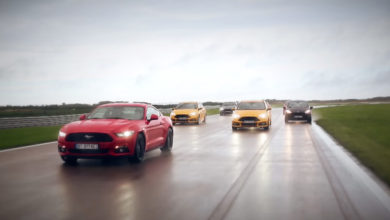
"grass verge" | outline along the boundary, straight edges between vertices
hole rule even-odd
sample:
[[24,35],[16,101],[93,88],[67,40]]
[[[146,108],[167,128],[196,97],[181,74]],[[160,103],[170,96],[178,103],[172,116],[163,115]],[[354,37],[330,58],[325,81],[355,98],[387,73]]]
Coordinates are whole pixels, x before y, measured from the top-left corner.
[[212,115],[219,114],[219,109],[218,108],[214,108],[212,109],[207,109],[207,115]]
[[27,127],[23,128],[3,129],[0,130],[0,150],[22,146],[40,143],[54,141],[57,139],[59,128],[60,130],[61,126],[48,126],[46,127]]
[[390,104],[377,104],[373,105],[358,105],[331,107],[327,108],[315,109],[314,113],[320,118],[316,122],[335,138],[342,145],[359,159],[363,164],[374,172],[377,176],[383,180],[390,186],[390,125]]

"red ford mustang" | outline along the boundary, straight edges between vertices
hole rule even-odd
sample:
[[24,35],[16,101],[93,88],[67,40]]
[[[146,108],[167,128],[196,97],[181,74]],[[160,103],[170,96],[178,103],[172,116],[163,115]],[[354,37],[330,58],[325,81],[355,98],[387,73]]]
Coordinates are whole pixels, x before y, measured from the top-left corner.
[[107,104],[99,106],[87,116],[82,114],[79,121],[73,122],[63,126],[59,131],[58,144],[58,150],[62,159],[67,163],[72,164],[76,163],[78,158],[94,158],[117,157],[126,157],[140,163],[144,157],[144,152],[159,148],[163,151],[170,151],[173,144],[173,134],[172,123],[169,117],[165,117],[153,106],[146,104],[117,104]]

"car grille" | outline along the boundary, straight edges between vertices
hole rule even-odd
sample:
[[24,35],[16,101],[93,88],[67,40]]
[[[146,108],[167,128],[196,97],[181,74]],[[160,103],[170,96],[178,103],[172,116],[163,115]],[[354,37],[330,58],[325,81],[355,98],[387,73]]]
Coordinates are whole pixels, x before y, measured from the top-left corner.
[[112,142],[113,140],[113,139],[110,135],[103,133],[72,133],[66,136],[66,141],[75,142]]
[[108,149],[102,149],[94,150],[74,149],[69,149],[69,152],[72,153],[88,154],[97,154],[108,153]]
[[256,117],[243,117],[238,120],[240,121],[256,121],[260,120]]
[[190,117],[187,115],[176,115],[176,118],[181,119],[187,119]]
[[257,124],[255,123],[244,123],[243,122],[242,127],[257,127]]
[[299,116],[304,117],[307,115],[304,113],[292,113],[293,118],[294,117]]

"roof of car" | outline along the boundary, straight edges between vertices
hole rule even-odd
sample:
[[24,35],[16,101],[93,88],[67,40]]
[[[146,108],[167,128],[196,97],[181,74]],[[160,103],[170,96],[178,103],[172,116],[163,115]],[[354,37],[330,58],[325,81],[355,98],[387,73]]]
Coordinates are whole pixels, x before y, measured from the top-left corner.
[[145,107],[149,106],[149,104],[137,103],[108,103],[110,104],[105,104],[98,106],[101,107],[106,107],[121,106],[130,106],[141,107]]

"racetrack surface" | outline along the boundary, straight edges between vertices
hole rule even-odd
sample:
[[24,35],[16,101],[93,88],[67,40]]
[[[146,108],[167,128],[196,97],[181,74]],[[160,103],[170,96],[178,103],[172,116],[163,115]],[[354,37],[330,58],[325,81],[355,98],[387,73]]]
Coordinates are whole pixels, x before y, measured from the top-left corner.
[[231,118],[227,116],[211,116],[207,118],[207,123],[199,125],[179,125],[174,127],[174,144],[172,153],[162,153],[158,150],[147,153],[145,161],[141,164],[133,164],[123,160],[106,161],[96,160],[79,160],[78,166],[68,166],[63,164],[58,155],[56,143],[50,143],[39,146],[0,152],[0,219],[187,219],[361,219],[390,219],[390,198],[388,188],[384,186],[353,158],[339,146],[315,124],[296,123],[284,124],[283,116],[280,109],[273,109],[273,125],[269,131],[259,130],[242,130],[233,132],[231,128]]

